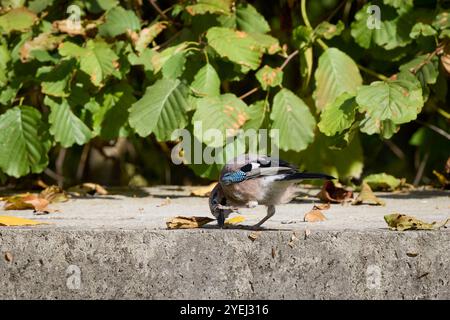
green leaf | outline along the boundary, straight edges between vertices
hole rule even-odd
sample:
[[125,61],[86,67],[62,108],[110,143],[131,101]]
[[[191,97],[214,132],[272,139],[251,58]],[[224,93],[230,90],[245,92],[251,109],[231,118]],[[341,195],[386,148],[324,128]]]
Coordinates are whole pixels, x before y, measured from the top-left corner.
[[308,47],[303,49],[299,51],[300,71],[300,73],[302,81],[302,93],[306,92],[309,85],[312,74],[313,64],[313,49],[312,47]]
[[48,158],[47,154],[50,146],[47,136],[44,135],[42,131],[44,124],[41,119],[41,114],[37,109],[27,106],[21,106],[12,108],[0,116],[0,170],[11,176],[18,178],[29,173],[38,173],[43,171],[48,164]]
[[439,63],[439,59],[435,56],[430,58],[428,55],[422,55],[415,58],[409,62],[404,64],[399,67],[400,71],[403,72],[410,71],[410,72],[414,71],[417,77],[421,83],[423,87],[427,84],[432,84],[436,83],[437,78],[439,74],[439,69],[438,71]]
[[242,31],[237,31],[227,28],[217,27],[213,27],[208,30],[206,36],[209,44],[220,56],[228,59],[231,61],[251,70],[256,70],[260,65],[262,54],[261,46],[254,38],[247,33]]
[[326,21],[322,21],[315,29],[314,32],[315,36],[319,37],[320,38],[324,38],[328,40],[332,39],[332,38],[341,34],[345,27],[342,21],[340,21],[335,25],[330,23]]
[[437,31],[431,26],[427,24],[421,23],[423,22],[417,22],[413,27],[409,35],[411,38],[416,39],[420,36],[433,36],[437,34]]
[[322,110],[328,104],[334,102],[337,97],[346,92],[350,94],[355,94],[357,89],[362,83],[362,79],[356,64],[348,55],[335,48],[329,48],[320,56],[319,61],[318,68],[316,69],[315,76],[316,89],[314,93],[314,97],[318,110]]
[[422,90],[419,81],[413,75],[408,72],[411,76],[404,75],[405,79],[399,76],[398,80],[378,81],[371,83],[371,85],[366,85],[359,88],[356,98],[360,110],[367,113],[374,120],[378,122],[385,120],[389,120],[396,124],[405,123],[415,119],[423,106]]
[[150,133],[154,133],[156,137],[159,141],[166,141],[171,139],[172,132],[177,129],[186,127],[188,121],[186,111],[189,109],[187,87],[178,80],[166,79],[161,79],[151,86],[148,87],[143,97],[132,105],[130,112],[129,122],[132,128],[142,137],[148,136]]
[[276,87],[281,85],[282,84],[283,76],[283,71],[279,68],[272,68],[267,65],[264,66],[264,67],[259,70],[258,71],[255,75],[261,86],[263,90],[267,90],[270,87]]
[[75,144],[82,145],[88,142],[92,137],[91,131],[72,111],[67,100],[54,98],[48,96],[44,98],[44,103],[50,107],[49,121],[50,125],[50,133],[54,136],[55,140],[60,143],[62,147],[70,147]]
[[401,180],[385,173],[380,173],[378,174],[373,174],[368,176],[363,179],[363,182],[367,183],[374,191],[381,190],[385,190],[392,191],[396,189],[400,186],[401,182]]
[[442,30],[450,28],[450,12],[446,11],[439,13],[435,18],[432,25],[436,28],[440,30]]
[[[368,28],[367,23],[371,16],[367,10],[371,4],[368,3],[359,11],[355,14],[355,20],[351,25],[351,34],[357,43],[362,47],[368,49],[377,45],[387,50],[391,50],[399,47],[403,47],[412,42],[412,40],[409,36],[413,21],[406,15],[397,17],[391,20],[380,20],[380,28]],[[381,13],[389,11],[381,6]]]
[[[201,132],[194,131],[194,135],[201,141],[211,147],[219,147],[223,146],[228,138],[237,135],[240,129],[249,118],[247,112],[248,106],[233,94],[228,93],[223,95],[198,99],[197,104],[197,108],[194,114],[192,121],[194,123],[198,121],[202,128]],[[222,136],[215,139],[208,134],[212,133],[207,131],[211,129],[219,130]]]
[[414,5],[414,0],[383,0],[384,4],[389,5],[397,9],[399,9],[402,11],[406,11],[411,9]]
[[100,35],[110,37],[115,37],[122,34],[132,31],[140,30],[140,23],[139,19],[132,10],[126,10],[119,6],[113,8],[107,12],[106,17],[106,22],[99,27],[99,31]]
[[118,64],[118,57],[107,43],[92,40],[88,40],[85,48],[80,47],[73,43],[67,42],[62,43],[59,47],[59,53],[63,56],[77,57],[80,61],[80,69],[89,75],[92,83],[97,86],[101,86],[107,77],[116,73],[116,68]]
[[270,117],[273,121],[272,125],[272,129],[279,129],[279,141],[278,145],[281,149],[286,151],[289,150],[300,151],[305,149],[314,139],[314,129],[316,122],[307,105],[297,96],[292,92],[284,88],[277,93],[274,98],[273,107]]
[[310,27],[300,25],[293,30],[293,34],[292,37],[296,46],[300,49],[304,49],[310,47],[312,43],[314,30]]
[[208,13],[217,14],[231,14],[231,6],[234,0],[196,0],[197,4],[186,6],[186,10],[189,14],[194,16],[196,15]]
[[244,124],[243,129],[246,130],[252,129],[256,130],[260,129],[264,122],[267,113],[269,109],[269,106],[267,101],[263,100],[259,100],[248,107],[246,111],[249,117],[249,120]]
[[263,15],[260,14],[252,5],[248,4],[243,4],[239,3],[236,8],[236,21],[238,29],[249,33],[253,32],[264,33],[270,32],[270,27]]
[[360,131],[369,135],[377,134],[381,135],[385,139],[390,139],[394,134],[398,132],[399,128],[400,127],[390,120],[383,120],[381,121],[376,118],[366,114],[364,119],[360,122]]
[[[117,6],[118,6],[119,2],[118,0],[93,0],[89,1],[85,2],[86,7],[90,12],[94,13],[98,13],[109,10]],[[38,0],[36,1],[40,1],[42,0]]]
[[166,76],[170,78],[169,75],[173,75],[178,73],[181,74],[183,70],[176,69],[178,65],[178,67],[184,68],[186,50],[188,47],[188,43],[184,42],[179,44],[165,49],[161,52],[157,52],[156,50],[150,50],[151,54],[151,64],[155,73],[159,72],[167,62],[169,65],[166,69]]
[[179,78],[185,69],[186,59],[186,52],[182,51],[178,52],[177,52],[168,58],[162,66],[162,73],[164,78],[171,79],[175,79]]
[[38,18],[36,14],[26,8],[22,7],[20,8],[15,8],[0,16],[0,31],[2,31],[9,34],[13,31],[26,31],[30,29],[37,20]]
[[270,55],[277,53],[282,50],[282,49],[277,38],[275,38],[269,35],[255,32],[249,33],[249,35],[259,44],[260,48],[261,51]]
[[136,100],[133,94],[133,88],[129,85],[125,83],[120,83],[107,88],[105,92],[98,98],[96,102],[90,103],[86,106],[93,114],[93,130],[95,135],[99,135],[104,139],[109,140],[128,136],[128,121],[129,109]]
[[11,60],[11,56],[7,47],[7,46],[6,42],[1,41],[2,39],[0,38],[0,88],[6,85],[9,81],[8,77],[8,73],[9,69],[8,70],[8,65]]
[[61,60],[60,64],[53,67],[46,66],[39,69],[37,73],[37,78],[41,81],[42,93],[58,97],[65,97],[69,96],[70,82],[72,78],[73,72],[75,68],[75,62],[72,58],[67,60]]
[[216,71],[213,66],[208,63],[199,70],[195,76],[191,86],[195,94],[202,96],[216,96],[220,95],[220,79]]
[[328,136],[333,136],[340,133],[349,128],[350,128],[354,121],[357,107],[355,96],[347,93],[344,93],[336,99],[334,103],[327,105],[320,115],[321,119],[318,125],[321,132]]

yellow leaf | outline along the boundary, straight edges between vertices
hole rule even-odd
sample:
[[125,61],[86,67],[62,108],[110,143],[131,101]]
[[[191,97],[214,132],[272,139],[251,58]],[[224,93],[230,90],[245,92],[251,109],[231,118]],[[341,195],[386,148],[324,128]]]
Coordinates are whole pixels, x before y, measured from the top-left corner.
[[385,202],[382,200],[376,197],[369,185],[365,182],[363,182],[361,187],[361,191],[358,196],[352,203],[354,205],[363,204],[376,205],[380,205],[384,206]]
[[9,216],[0,216],[0,226],[28,226],[33,225],[46,224],[45,223],[27,219],[17,217]]
[[191,189],[191,195],[193,196],[204,197],[208,197],[213,189],[217,183],[215,182],[207,186],[195,187]]
[[245,217],[241,216],[235,216],[237,217],[230,218],[225,221],[225,224],[230,225],[237,224],[242,222],[245,221]]
[[212,221],[214,221],[214,219],[207,217],[188,217],[178,216],[166,222],[168,229],[187,229],[198,228]]
[[412,230],[436,230],[440,228],[445,226],[450,220],[449,218],[441,223],[431,222],[433,223],[427,223],[420,220],[412,216],[404,215],[405,214],[393,213],[395,214],[384,215],[384,219],[392,231],[393,230],[397,231]]

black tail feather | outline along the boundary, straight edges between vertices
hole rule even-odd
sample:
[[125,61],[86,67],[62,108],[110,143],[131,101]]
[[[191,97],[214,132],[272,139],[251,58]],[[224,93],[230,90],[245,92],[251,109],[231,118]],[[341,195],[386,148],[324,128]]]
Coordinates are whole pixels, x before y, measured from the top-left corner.
[[292,174],[285,177],[283,180],[298,180],[317,179],[322,179],[331,180],[336,179],[335,177],[328,175],[320,173],[296,172],[298,173],[296,173]]

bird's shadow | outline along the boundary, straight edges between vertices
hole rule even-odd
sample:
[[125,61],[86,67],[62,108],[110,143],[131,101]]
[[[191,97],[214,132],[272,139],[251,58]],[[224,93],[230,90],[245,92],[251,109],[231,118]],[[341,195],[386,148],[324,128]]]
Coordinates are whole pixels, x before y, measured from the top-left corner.
[[263,227],[257,228],[253,228],[253,226],[243,225],[228,225],[222,228],[221,228],[217,225],[206,225],[202,227],[203,229],[216,230],[225,230],[223,231],[230,230],[236,230],[255,231],[289,231],[288,229],[268,228]]

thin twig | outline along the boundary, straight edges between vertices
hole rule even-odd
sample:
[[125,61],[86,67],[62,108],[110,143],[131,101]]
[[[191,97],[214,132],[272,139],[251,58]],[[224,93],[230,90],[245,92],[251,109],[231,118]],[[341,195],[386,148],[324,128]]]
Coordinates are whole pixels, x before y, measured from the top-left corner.
[[67,149],[65,148],[61,148],[59,151],[57,158],[55,162],[55,167],[56,173],[59,177],[57,180],[58,185],[59,187],[63,187],[63,183],[64,177],[63,179],[64,173],[64,163],[67,151]]
[[399,159],[403,160],[405,159],[405,155],[403,151],[393,142],[390,140],[384,140],[384,142],[389,148]]
[[429,152],[427,152],[422,160],[420,164],[414,180],[414,186],[418,186],[418,185],[422,179],[425,168],[428,160],[429,154]]
[[58,184],[59,186],[59,181],[64,181],[64,177],[59,175],[50,169],[48,168],[47,167],[44,171],[45,174],[56,181]]
[[288,56],[280,67],[280,70],[283,70],[293,57],[294,57],[299,54],[299,50],[296,50],[293,52]]
[[256,87],[252,89],[239,97],[239,99],[243,100],[244,99],[249,96],[258,91],[259,89],[260,88]]
[[450,140],[450,134],[449,134],[440,128],[434,125],[426,123],[422,121],[418,120],[416,120],[416,122],[427,127],[437,133],[449,140]]
[[88,143],[84,145],[81,155],[79,165],[77,169],[76,177],[77,181],[81,181],[83,177],[86,165],[86,164],[90,149],[90,143]]
[[157,0],[149,0],[150,3],[153,7],[158,13],[158,14],[166,20],[170,21],[174,21],[168,17],[161,9],[158,5],[156,1]]
[[357,67],[362,71],[367,72],[365,73],[369,74],[382,81],[386,81],[390,79],[389,78],[370,69],[363,66],[359,64],[357,64]]

